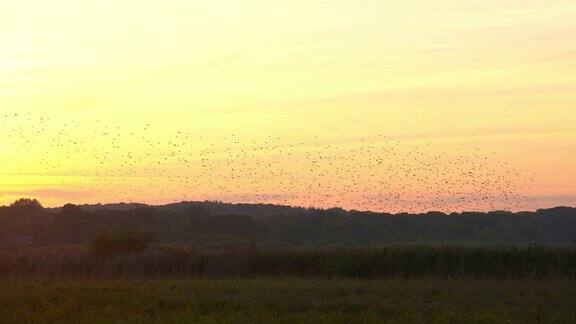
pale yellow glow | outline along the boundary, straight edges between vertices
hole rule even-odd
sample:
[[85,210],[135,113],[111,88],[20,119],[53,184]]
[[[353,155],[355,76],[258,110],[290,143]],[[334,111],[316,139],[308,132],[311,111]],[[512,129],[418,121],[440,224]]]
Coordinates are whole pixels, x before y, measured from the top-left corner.
[[[69,202],[104,202],[128,199],[150,202],[184,199],[221,198],[217,186],[205,184],[176,190],[179,197],[164,196],[152,189],[129,193],[128,188],[117,189],[124,179],[96,182],[91,178],[107,170],[91,157],[104,152],[111,139],[100,134],[120,124],[124,135],[135,131],[140,137],[125,136],[119,146],[136,152],[160,155],[171,153],[170,140],[178,130],[188,132],[195,143],[185,148],[189,161],[162,165],[172,176],[199,175],[198,153],[214,144],[225,150],[223,138],[236,134],[248,143],[262,143],[269,136],[280,138],[275,145],[282,146],[303,142],[358,143],[376,142],[379,134],[401,140],[408,145],[431,140],[434,151],[447,157],[454,156],[457,148],[478,147],[484,152],[495,152],[497,161],[509,162],[511,167],[536,176],[531,186],[523,189],[525,195],[544,197],[536,207],[564,204],[576,205],[576,29],[576,2],[569,0],[486,1],[454,0],[381,1],[355,0],[234,1],[230,0],[201,1],[21,0],[0,2],[0,120],[7,113],[0,140],[0,203],[7,203],[25,193],[36,196],[49,206]],[[85,139],[80,144],[45,152],[61,129],[66,129],[65,139]],[[260,191],[300,195],[305,187],[285,193],[274,181]],[[139,167],[143,177],[131,184],[150,188],[144,166],[150,164],[150,156]],[[140,143],[143,138],[160,142],[151,150]],[[18,132],[19,126],[25,137],[35,139],[29,146]],[[112,156],[113,161],[129,161],[121,155]],[[173,182],[162,183],[163,188],[177,188]],[[226,195],[243,195],[246,188]],[[277,168],[291,169],[289,162]],[[121,174],[128,169],[119,164]],[[50,122],[39,122],[41,116]]]

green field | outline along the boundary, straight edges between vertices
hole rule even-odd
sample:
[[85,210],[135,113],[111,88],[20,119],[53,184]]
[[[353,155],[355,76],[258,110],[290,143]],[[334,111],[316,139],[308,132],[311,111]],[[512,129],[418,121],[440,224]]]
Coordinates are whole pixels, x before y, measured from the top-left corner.
[[497,323],[576,323],[576,249],[568,247],[520,246],[396,245],[367,249],[266,251],[244,250],[203,251],[160,246],[140,253],[112,255],[92,255],[80,246],[9,249],[0,252],[0,323],[117,323],[158,323],[271,323]]
[[576,323],[576,282],[572,280],[516,281],[490,280],[410,279],[365,280],[355,279],[322,280],[318,279],[163,279],[41,279],[3,278],[0,284],[0,323],[97,322],[131,322],[135,323],[158,322],[172,323],[183,322],[226,323],[255,322],[311,323],[318,322],[341,323],[374,322],[407,323],[529,323],[533,322],[564,323]]

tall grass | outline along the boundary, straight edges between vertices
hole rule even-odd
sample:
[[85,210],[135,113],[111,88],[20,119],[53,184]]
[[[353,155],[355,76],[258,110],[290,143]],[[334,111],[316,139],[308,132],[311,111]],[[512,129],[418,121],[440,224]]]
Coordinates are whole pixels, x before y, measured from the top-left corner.
[[135,277],[291,277],[340,278],[490,278],[494,279],[557,278],[576,277],[576,249],[565,247],[495,247],[449,246],[419,246],[391,246],[371,249],[282,251],[266,252],[246,250],[231,250],[212,252],[194,250],[154,249],[143,253],[113,257],[100,257],[92,256],[81,249],[25,249],[0,252],[0,276],[60,276]]

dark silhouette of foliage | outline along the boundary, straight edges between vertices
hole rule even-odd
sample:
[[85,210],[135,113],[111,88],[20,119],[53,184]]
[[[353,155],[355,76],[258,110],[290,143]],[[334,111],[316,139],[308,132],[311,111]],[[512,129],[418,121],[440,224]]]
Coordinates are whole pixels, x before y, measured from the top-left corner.
[[33,199],[21,198],[10,205],[11,208],[15,208],[24,210],[28,210],[35,211],[43,209],[43,207],[39,201],[35,199]]
[[194,246],[209,244],[226,245],[225,242],[254,241],[258,246],[327,247],[331,246],[354,247],[386,245],[393,243],[446,243],[523,245],[530,244],[561,245],[574,245],[576,241],[576,208],[560,207],[529,212],[468,212],[447,214],[439,212],[431,212],[423,214],[392,214],[331,209],[327,210],[295,208],[284,206],[245,204],[238,205],[214,202],[186,202],[161,206],[148,206],[140,204],[127,204],[80,206],[69,204],[57,209],[41,208],[39,203],[32,200],[20,200],[9,207],[0,207],[0,245],[20,244],[40,246],[53,245],[86,245],[102,232],[115,233],[130,230],[137,232],[153,232],[159,243],[183,243]]
[[124,255],[143,252],[155,241],[153,234],[149,232],[142,233],[130,231],[125,231],[113,234],[110,234],[106,232],[101,233],[92,240],[88,246],[88,249],[91,254],[95,256],[109,256]]

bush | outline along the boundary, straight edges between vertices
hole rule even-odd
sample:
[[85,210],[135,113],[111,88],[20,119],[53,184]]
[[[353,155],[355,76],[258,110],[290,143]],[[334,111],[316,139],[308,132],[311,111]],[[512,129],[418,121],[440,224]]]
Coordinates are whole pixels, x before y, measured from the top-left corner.
[[42,210],[43,208],[41,204],[38,200],[34,199],[21,198],[16,201],[9,206],[12,208],[22,209],[29,210]]
[[132,254],[145,251],[155,240],[153,234],[149,232],[141,232],[126,231],[113,234],[111,234],[104,232],[98,235],[88,246],[90,254],[97,256],[108,256]]

